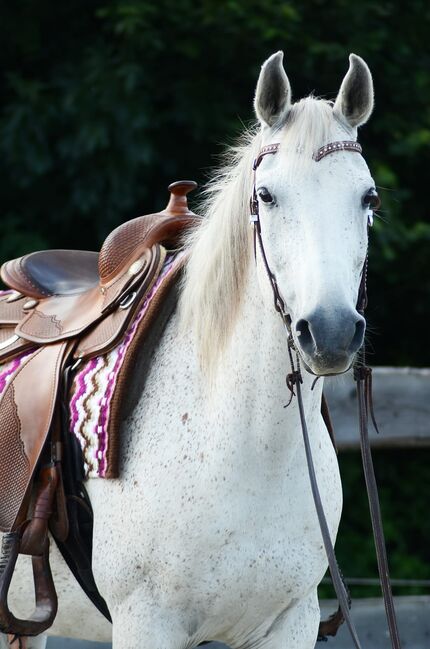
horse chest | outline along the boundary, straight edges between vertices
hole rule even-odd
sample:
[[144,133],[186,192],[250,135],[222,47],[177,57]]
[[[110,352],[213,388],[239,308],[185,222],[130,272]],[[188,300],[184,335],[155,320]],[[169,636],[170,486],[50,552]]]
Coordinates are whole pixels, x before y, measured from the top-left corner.
[[[143,589],[145,596],[158,600],[168,600],[170,606],[184,606],[184,602],[195,602],[203,618],[208,615],[215,601],[225,616],[227,609],[241,601],[261,607],[262,600],[273,610],[304,594],[322,578],[326,563],[304,463],[293,453],[289,464],[279,466],[257,452],[238,459],[233,451],[221,462],[215,450],[185,451],[186,443],[180,454],[169,454],[167,446],[160,454],[154,447],[154,457],[148,450],[148,466],[135,473],[130,462],[123,482],[107,485],[110,493],[106,495],[106,484],[94,483],[96,493],[100,487],[100,499],[110,503],[115,502],[114,515],[110,511],[109,539],[103,530],[97,530],[97,547],[110,547],[97,571],[102,583],[114,571],[125,575],[114,598],[120,600],[136,588]],[[340,494],[336,461],[331,448],[326,447],[326,462],[317,465],[329,522],[335,532],[340,512]],[[116,549],[111,547],[112,542],[119,534],[127,546]],[[271,453],[269,448],[261,453]]]
[[[196,373],[189,360],[191,350],[183,349],[177,360],[175,380],[183,388],[172,391],[172,365],[169,327],[163,344],[155,357],[156,375],[149,375],[144,393],[132,417],[124,428],[121,479],[117,481],[95,481],[89,486],[96,514],[95,547],[100,549],[95,567],[97,581],[112,607],[139,591],[142,601],[154,602],[160,606],[195,612],[200,621],[216,615],[226,619],[231,609],[238,616],[242,604],[261,616],[264,610],[279,611],[293,599],[301,598],[314,588],[325,572],[326,562],[305,465],[305,458],[298,431],[285,421],[285,383],[280,372],[279,387],[270,383],[275,375],[266,361],[260,372],[251,364],[253,375],[264,379],[263,395],[257,384],[250,390],[253,384],[243,368],[237,368],[226,376],[228,398],[220,407],[214,406],[211,414],[203,408],[201,391],[194,382]],[[327,434],[320,423],[318,397],[315,397],[315,417],[309,412],[309,423],[315,446],[318,475],[329,524],[335,534],[340,514],[341,494],[336,458]],[[297,413],[290,407],[288,417],[298,422]],[[114,574],[122,574],[122,580],[111,580]]]

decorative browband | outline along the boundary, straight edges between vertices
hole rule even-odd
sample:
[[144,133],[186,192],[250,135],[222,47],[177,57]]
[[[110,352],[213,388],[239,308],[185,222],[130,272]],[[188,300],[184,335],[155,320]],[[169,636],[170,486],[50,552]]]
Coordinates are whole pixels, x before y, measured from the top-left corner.
[[313,155],[313,159],[318,162],[327,155],[337,151],[343,150],[354,151],[362,154],[362,147],[358,142],[354,141],[338,141],[336,142],[330,143],[319,148],[317,152]]
[[261,150],[258,155],[255,159],[253,165],[253,170],[255,171],[259,165],[263,157],[268,154],[274,154],[278,151],[280,147],[280,143],[275,143],[264,146]]
[[[326,156],[332,153],[343,150],[351,151],[359,153],[362,153],[362,147],[357,141],[337,141],[335,142],[329,143],[319,148],[317,152],[313,155],[313,159],[317,162]],[[253,164],[253,169],[256,170],[264,156],[268,154],[276,154],[280,147],[280,143],[274,143],[265,146],[261,149]]]

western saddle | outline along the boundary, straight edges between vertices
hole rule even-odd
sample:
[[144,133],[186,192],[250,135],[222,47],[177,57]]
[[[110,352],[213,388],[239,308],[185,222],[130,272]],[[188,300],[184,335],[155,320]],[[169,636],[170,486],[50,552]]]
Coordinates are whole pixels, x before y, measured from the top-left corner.
[[[197,187],[193,181],[180,181],[169,185],[170,200],[166,209],[159,213],[140,217],[122,224],[107,237],[99,253],[86,251],[54,250],[35,252],[5,263],[1,270],[1,279],[11,289],[0,296],[0,366],[9,363],[10,371],[0,397],[0,530],[4,532],[0,562],[0,631],[18,636],[38,635],[52,625],[57,609],[57,598],[49,564],[49,530],[56,541],[65,559],[88,595],[105,616],[110,620],[109,612],[95,585],[91,569],[92,509],[84,488],[79,444],[68,432],[68,397],[71,377],[75,364],[107,352],[117,346],[161,271],[167,251],[178,250],[184,234],[199,218],[187,208],[187,193]],[[32,556],[36,603],[35,611],[28,620],[17,619],[8,608],[7,596],[18,553]]]

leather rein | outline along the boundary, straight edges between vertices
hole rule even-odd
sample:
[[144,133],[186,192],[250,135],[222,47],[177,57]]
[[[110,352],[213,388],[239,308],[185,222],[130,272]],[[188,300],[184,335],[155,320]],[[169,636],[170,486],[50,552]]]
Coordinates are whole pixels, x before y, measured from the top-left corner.
[[[287,334],[291,372],[287,374],[286,381],[291,394],[290,401],[296,395],[297,400],[306,458],[311,488],[333,584],[339,604],[339,609],[326,621],[320,623],[318,639],[325,639],[327,635],[335,635],[340,625],[345,621],[347,625],[356,649],[363,649],[350,614],[351,600],[337,562],[317,482],[302,397],[302,380],[300,357],[295,345],[291,328],[291,320],[280,292],[275,275],[271,270],[267,258],[262,237],[258,199],[256,189],[256,171],[265,156],[276,154],[280,147],[280,143],[273,143],[262,148],[253,163],[254,182],[250,204],[250,218],[254,233],[254,253],[256,258],[257,244],[272,289],[275,309],[281,317]],[[369,414],[376,429],[372,399],[372,369],[365,364],[364,342],[357,360],[354,364],[354,377],[357,389],[361,453],[381,586],[390,636],[393,649],[401,649],[390,580],[380,507],[368,433],[368,424]],[[362,149],[359,143],[350,140],[333,142],[321,147],[313,156],[313,161],[318,162],[327,155],[343,150],[361,153]],[[356,310],[363,316],[367,303],[367,268],[368,262],[367,255],[362,270]],[[372,212],[368,213],[368,226],[372,224]],[[326,424],[330,417],[324,417]]]

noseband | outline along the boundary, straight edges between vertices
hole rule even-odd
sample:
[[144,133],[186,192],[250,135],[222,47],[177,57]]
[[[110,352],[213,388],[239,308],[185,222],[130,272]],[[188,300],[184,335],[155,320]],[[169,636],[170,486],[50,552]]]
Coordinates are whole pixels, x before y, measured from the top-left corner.
[[[342,622],[346,622],[356,649],[362,649],[357,633],[349,612],[351,602],[345,583],[338,566],[318,487],[303,404],[301,386],[303,382],[300,366],[300,358],[294,343],[291,326],[291,318],[287,311],[277,283],[276,277],[269,266],[262,238],[258,199],[256,189],[256,171],[265,156],[276,154],[280,147],[280,143],[273,143],[262,148],[253,163],[253,188],[250,203],[250,220],[253,226],[254,236],[254,254],[256,258],[257,241],[266,272],[272,288],[275,309],[280,315],[288,335],[288,348],[291,370],[287,377],[287,384],[291,393],[291,399],[297,395],[299,414],[312,493],[331,575],[339,604],[339,610],[328,620],[320,624],[319,639],[325,639],[324,635],[335,635]],[[365,365],[364,342],[361,351],[361,360],[354,363],[354,377],[357,387],[361,452],[379,572],[389,630],[393,649],[401,649],[391,588],[379,500],[368,435],[368,417],[370,413],[374,425],[371,385],[371,369]],[[328,155],[340,151],[363,152],[360,144],[354,141],[336,141],[321,147],[312,156],[314,161],[318,162]],[[368,260],[367,254],[362,269],[356,309],[363,316],[367,303],[367,289],[366,284]],[[368,226],[373,224],[372,211],[368,212]]]

